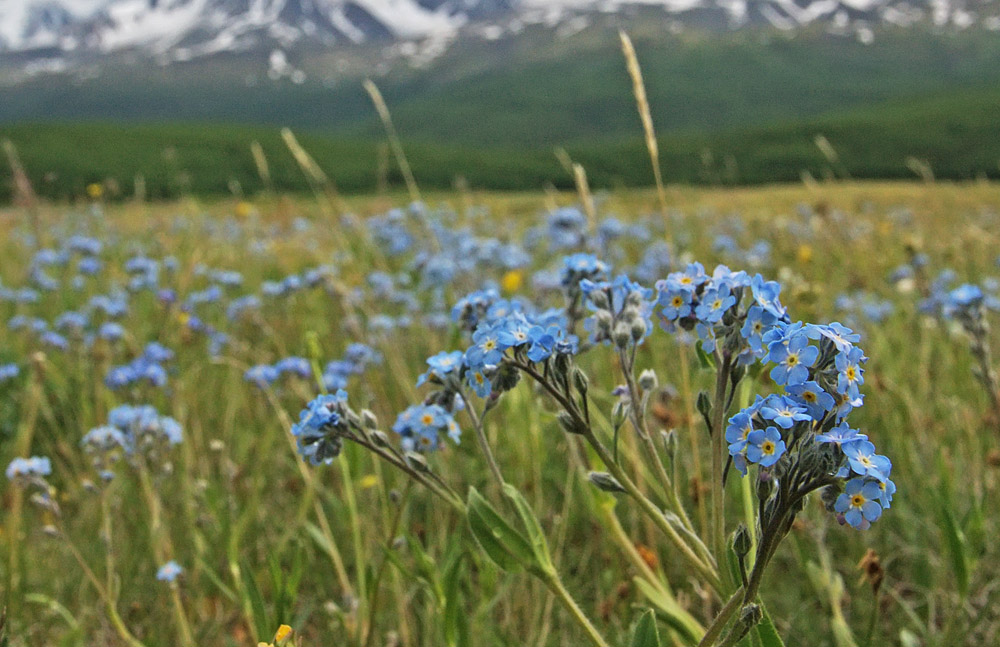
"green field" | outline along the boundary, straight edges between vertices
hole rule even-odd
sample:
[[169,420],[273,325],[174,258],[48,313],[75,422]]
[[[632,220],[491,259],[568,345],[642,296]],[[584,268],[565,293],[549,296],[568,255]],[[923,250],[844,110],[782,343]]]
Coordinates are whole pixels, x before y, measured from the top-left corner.
[[[542,288],[548,271],[581,247],[549,248],[551,210],[578,203],[575,193],[537,190],[560,169],[540,154],[515,186],[537,185],[522,193],[480,192],[508,161],[476,156],[457,167],[409,145],[428,216],[371,221],[406,203],[395,180],[384,195],[304,196],[295,169],[269,130],[76,126],[6,129],[41,193],[45,169],[58,171],[50,193],[66,200],[88,183],[116,177],[127,197],[132,175],[142,172],[152,196],[187,195],[183,201],[157,203],[36,203],[31,209],[0,207],[0,320],[37,317],[66,338],[64,351],[28,327],[8,326],[0,343],[0,365],[16,363],[20,375],[0,381],[0,463],[32,455],[50,457],[53,474],[26,490],[5,482],[0,554],[0,602],[7,610],[0,641],[13,647],[44,645],[247,646],[269,641],[280,624],[289,624],[304,645],[390,646],[509,645],[571,646],[588,644],[588,634],[565,601],[571,597],[608,645],[695,645],[732,591],[742,591],[735,556],[707,541],[721,568],[717,588],[688,562],[657,516],[660,509],[687,511],[692,536],[713,537],[712,452],[697,393],[718,389],[709,357],[658,328],[636,350],[637,370],[654,369],[660,381],[640,428],[674,430],[673,440],[650,457],[637,426],[611,427],[624,356],[599,343],[573,360],[587,375],[588,422],[615,457],[600,457],[586,435],[566,433],[557,418],[558,400],[525,376],[484,415],[484,439],[506,481],[522,493],[567,593],[561,594],[542,576],[497,568],[505,560],[460,510],[434,494],[453,489],[464,502],[472,486],[522,534],[524,509],[511,504],[492,474],[468,410],[454,412],[462,442],[445,439],[422,459],[443,485],[412,480],[350,439],[332,465],[313,467],[301,459],[289,429],[319,388],[315,372],[358,342],[374,347],[383,359],[345,377],[352,407],[370,409],[394,446],[396,415],[435,389],[414,385],[427,357],[472,343],[457,326],[425,323],[489,280],[542,308],[561,305],[560,296]],[[990,645],[997,640],[998,497],[998,415],[978,380],[968,340],[954,321],[939,321],[917,311],[922,292],[945,267],[957,272],[953,285],[997,278],[1000,185],[992,183],[845,182],[749,188],[667,187],[664,206],[650,189],[615,188],[601,194],[585,232],[612,231],[609,215],[647,230],[592,243],[617,271],[633,272],[648,247],[668,241],[671,261],[656,277],[698,259],[711,272],[718,262],[779,281],[793,321],[852,322],[867,357],[863,405],[850,418],[892,461],[897,495],[880,520],[864,533],[837,522],[814,493],[789,529],[755,599],[768,613],[738,645],[841,647]],[[851,176],[907,173],[891,161],[912,154],[928,158],[940,176],[974,177],[979,167],[936,165],[932,145],[960,154],[962,141],[983,143],[991,95],[982,94],[980,112],[964,111],[969,129],[935,142],[918,139],[931,110],[894,113],[891,156],[869,141],[887,122],[859,126],[858,116],[758,132],[753,139],[664,139],[668,179],[681,179],[681,164],[710,140],[717,158],[733,154],[747,182],[761,182],[780,155],[790,180],[804,167],[821,177],[825,166],[811,140],[817,130],[829,137]],[[153,405],[184,429],[179,445],[151,444],[110,464],[81,449],[81,438],[125,403]],[[371,147],[303,136],[301,140],[343,190],[365,191],[375,174]],[[152,340],[169,348],[164,385],[105,386],[110,369],[139,358]],[[756,487],[731,472],[723,498],[727,535],[754,512]],[[479,257],[462,240],[517,244],[527,256],[503,268],[495,250],[439,283],[429,268]],[[641,183],[645,160],[638,145],[621,154],[636,160],[622,177],[577,150],[598,186]],[[259,387],[243,378],[248,367],[305,357],[306,372]],[[94,275],[78,271],[79,250],[63,265],[36,250],[82,249],[74,234],[102,242]],[[765,372],[751,372],[732,391],[731,415],[758,394],[781,391]],[[639,484],[636,493],[610,495],[588,482],[588,470],[610,470]],[[274,192],[262,192],[247,148],[256,138],[273,165]],[[862,293],[890,304],[878,321],[844,306],[837,297]],[[928,255],[927,268],[893,286],[886,277],[918,252]],[[655,609],[659,640],[631,636],[645,610]],[[317,282],[277,293],[276,283],[318,268]],[[233,176],[242,184],[244,198],[206,200]],[[122,325],[120,340],[87,339],[106,320]],[[125,298],[127,311],[112,318],[92,297]],[[157,569],[170,559],[184,568],[173,584],[156,580]],[[83,327],[55,324],[67,310],[90,314]],[[441,190],[457,172],[467,175],[472,191]],[[234,302],[256,294],[260,305],[233,315]],[[160,156],[168,144],[177,148],[173,167]],[[14,294],[28,285],[38,290],[35,301]],[[994,314],[988,345],[1000,343]],[[409,248],[394,254],[393,240],[409,240]],[[387,272],[393,289],[369,275]],[[947,98],[924,105],[950,111]],[[486,402],[469,395],[477,413]],[[224,272],[240,272],[238,287]]]
[[[816,178],[902,179],[919,177],[910,159],[926,164],[938,179],[965,180],[1000,177],[1000,142],[995,133],[1000,112],[1000,90],[973,90],[887,104],[779,125],[725,130],[712,134],[673,134],[661,136],[663,174],[671,184],[744,185],[800,181],[805,172]],[[234,187],[251,196],[266,190],[304,192],[310,187],[282,140],[277,128],[196,124],[134,125],[92,123],[88,124],[25,124],[0,127],[0,137],[13,141],[37,194],[62,201],[81,197],[87,184],[108,182],[114,197],[132,197],[136,177],[142,175],[148,197],[162,199],[191,194],[203,196],[229,194]],[[404,144],[419,184],[431,189],[450,189],[460,177],[475,190],[527,190],[548,184],[571,189],[573,182],[554,154],[555,147],[474,147],[460,142],[438,145],[408,138]],[[298,134],[301,143],[342,192],[369,193],[380,187],[400,187],[401,177],[376,139],[346,138],[305,131]],[[642,139],[634,136],[616,144],[576,143],[565,147],[572,158],[585,166],[592,184],[600,189],[648,185],[652,174]],[[269,163],[271,185],[265,187],[249,150],[253,141],[260,142]],[[9,201],[12,189],[7,168],[0,168],[0,201]],[[827,138],[839,157],[830,160],[814,142],[819,134]]]

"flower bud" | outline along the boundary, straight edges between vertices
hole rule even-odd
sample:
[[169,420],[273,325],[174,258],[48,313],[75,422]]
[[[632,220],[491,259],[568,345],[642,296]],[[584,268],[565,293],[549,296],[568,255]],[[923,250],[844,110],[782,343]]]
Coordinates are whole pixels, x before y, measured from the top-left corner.
[[371,430],[377,429],[378,424],[377,418],[373,412],[367,409],[363,409],[361,412],[361,418],[364,428]]
[[375,430],[371,432],[371,437],[374,444],[378,447],[383,448],[387,448],[391,445],[388,437],[386,433],[380,430]]
[[589,299],[595,307],[601,310],[608,310],[610,306],[607,295],[603,290],[593,290],[588,296]]
[[749,553],[752,544],[750,534],[748,528],[744,523],[740,523],[735,532],[733,538],[733,549],[738,558],[743,558]]
[[580,428],[575,418],[567,412],[563,411],[557,414],[557,419],[560,425],[565,432],[573,434],[581,434],[585,431]]
[[621,483],[608,473],[592,471],[588,473],[588,480],[598,488],[606,492],[615,493],[623,493],[627,491],[621,484]]
[[504,362],[498,368],[494,381],[495,390],[502,393],[514,389],[520,381],[521,375],[520,371],[515,367],[508,363]]
[[640,375],[638,379],[638,385],[645,391],[650,391],[654,389],[658,386],[658,379],[654,370],[650,369],[645,369]]
[[707,419],[710,419],[711,409],[711,403],[707,392],[701,390],[697,397],[697,408],[700,414]]
[[623,321],[614,326],[613,340],[616,346],[621,349],[627,348],[631,340],[631,327]]
[[426,459],[424,456],[418,453],[410,451],[405,453],[405,457],[408,464],[416,471],[422,473],[430,473],[431,471]]
[[596,333],[597,331],[598,336],[610,336],[611,329],[613,324],[613,318],[610,312],[606,310],[599,310],[595,315]]
[[762,503],[768,500],[771,496],[774,490],[773,479],[765,473],[761,473],[761,478],[758,478],[756,492],[758,501]]
[[648,329],[645,321],[642,317],[638,317],[632,321],[630,329],[632,339],[637,342],[644,338]]
[[580,368],[574,367],[573,374],[574,386],[581,395],[586,395],[589,385],[589,381],[585,373]]
[[726,644],[735,644],[748,634],[762,619],[763,613],[759,605],[755,604],[748,604],[742,608],[738,617],[725,641]]
[[617,430],[624,423],[629,411],[630,404],[622,400],[618,400],[614,405],[612,411],[612,425]]

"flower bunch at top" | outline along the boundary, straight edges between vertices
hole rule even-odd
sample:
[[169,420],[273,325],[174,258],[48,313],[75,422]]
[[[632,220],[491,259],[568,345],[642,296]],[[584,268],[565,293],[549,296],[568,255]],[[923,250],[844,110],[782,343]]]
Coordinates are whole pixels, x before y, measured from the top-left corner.
[[299,453],[315,465],[322,463],[330,464],[339,454],[342,448],[342,435],[349,430],[349,424],[354,418],[347,405],[348,393],[342,389],[333,394],[319,395],[301,411],[299,421],[292,426],[291,433],[296,439]]
[[183,438],[182,427],[174,418],[160,415],[155,407],[148,405],[121,405],[111,410],[108,415],[108,424],[91,429],[81,440],[81,445],[86,453],[91,456],[94,466],[103,480],[111,480],[113,476],[112,468],[122,456],[129,458],[143,457],[149,460],[154,460],[163,454],[172,446],[179,444]]
[[582,279],[579,286],[585,296],[587,308],[595,314],[585,320],[584,326],[591,334],[591,343],[613,343],[619,348],[624,349],[631,345],[640,344],[653,330],[651,317],[654,309],[653,290],[633,282],[625,275],[620,275],[612,282],[604,281],[596,282],[589,279]]
[[460,440],[461,430],[449,411],[441,405],[435,404],[418,404],[409,407],[399,414],[392,430],[401,436],[403,449],[407,451],[414,451],[423,452],[437,449],[440,434],[445,433],[457,444]]
[[508,390],[516,384],[518,372],[505,370],[502,361],[510,350],[510,356],[532,362],[543,362],[555,355],[574,355],[578,349],[578,339],[568,331],[560,313],[549,312],[538,315],[516,311],[504,316],[480,323],[472,337],[473,344],[464,352],[465,375],[469,385],[479,397],[487,397],[496,389],[500,391]]
[[173,351],[156,342],[150,342],[145,348],[142,354],[127,364],[113,367],[108,372],[105,378],[105,385],[112,389],[116,389],[142,381],[146,381],[154,387],[162,387],[166,385],[168,377],[163,364],[173,359],[174,355]]
[[19,485],[23,486],[40,480],[44,481],[45,477],[51,474],[51,463],[48,457],[44,457],[33,456],[29,458],[14,458],[8,465],[5,472],[7,479]]
[[787,311],[780,301],[780,286],[777,282],[764,280],[759,274],[752,277],[743,271],[734,272],[720,264],[709,277],[700,263],[691,263],[685,270],[670,274],[667,278],[657,282],[657,302],[661,307],[661,325],[670,333],[679,327],[686,330],[695,330],[706,352],[711,353],[716,350],[719,340],[723,340],[727,350],[737,356],[740,364],[747,365],[763,356],[762,334],[777,323],[787,321]]

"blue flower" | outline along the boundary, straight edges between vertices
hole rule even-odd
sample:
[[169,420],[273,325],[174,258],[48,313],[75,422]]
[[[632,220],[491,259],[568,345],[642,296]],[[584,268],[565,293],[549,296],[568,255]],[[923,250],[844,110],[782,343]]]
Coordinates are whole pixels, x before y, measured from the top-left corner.
[[729,451],[732,456],[740,452],[745,448],[749,436],[754,430],[751,414],[745,411],[741,411],[729,419],[729,423],[725,433],[725,438],[729,445]]
[[299,453],[315,465],[322,463],[330,464],[340,451],[342,443],[339,433],[346,430],[345,414],[348,394],[342,389],[333,394],[320,395],[308,404],[300,413],[299,421],[292,426],[291,433],[296,439]]
[[765,281],[758,273],[751,281],[750,287],[752,295],[757,304],[769,312],[779,320],[784,320],[787,314],[787,310],[780,302],[779,298],[781,287],[776,281]]
[[859,393],[859,385],[864,384],[863,370],[859,364],[866,359],[860,348],[852,348],[849,352],[838,354],[835,360],[838,375],[837,392],[843,394],[848,394],[855,399]]
[[484,368],[470,369],[467,376],[467,380],[470,387],[477,396],[484,398],[488,397],[492,390],[491,380],[487,376]]
[[891,469],[891,462],[887,457],[875,454],[875,445],[868,440],[859,438],[842,445],[842,449],[849,462],[851,470],[859,475],[869,477],[878,481],[884,481],[888,479]]
[[262,388],[274,383],[279,377],[279,371],[270,365],[263,364],[254,366],[249,369],[245,372],[243,377],[245,381],[250,382]]
[[156,578],[158,581],[162,581],[170,583],[174,582],[183,572],[183,568],[176,563],[175,561],[171,560],[159,568],[156,574]]
[[789,384],[786,389],[807,411],[814,420],[821,420],[825,414],[834,408],[835,402],[833,396],[827,393],[815,380],[796,384]]
[[0,365],[0,384],[18,377],[20,370],[17,364],[13,363],[9,363]]
[[48,457],[43,457],[33,456],[29,458],[14,458],[9,464],[5,472],[6,477],[11,481],[28,480],[36,478],[42,478],[51,474],[51,463]]
[[408,451],[431,451],[438,447],[439,434],[446,433],[454,442],[458,443],[460,439],[460,429],[449,412],[438,404],[423,405],[419,404],[410,407],[399,414],[392,430],[401,436],[404,449]]
[[803,421],[807,421],[811,419],[805,408],[785,397],[776,395],[772,395],[767,398],[761,407],[760,412],[761,416],[766,420],[771,420],[780,427],[787,429],[792,427],[796,422]]
[[813,366],[819,355],[819,349],[814,346],[809,345],[809,339],[805,334],[799,333],[790,338],[786,344],[774,344],[769,347],[769,359],[778,364],[770,371],[770,377],[778,384],[796,385],[806,382],[809,376],[808,367]]
[[816,442],[823,443],[831,443],[835,444],[839,447],[857,440],[867,440],[867,436],[861,433],[857,430],[849,427],[846,422],[841,422],[838,426],[834,427],[827,432],[822,434],[817,434],[815,437]]
[[765,333],[778,322],[778,318],[770,311],[758,305],[753,305],[748,309],[746,318],[740,332],[742,337],[746,340],[752,351],[757,355],[763,354],[762,340]]
[[786,446],[777,427],[770,426],[765,430],[755,430],[749,434],[747,441],[746,456],[748,461],[759,464],[763,467],[769,467],[775,464],[786,451]]
[[854,478],[847,482],[844,493],[840,494],[834,505],[836,512],[843,514],[846,522],[855,528],[863,530],[869,528],[871,523],[877,520],[881,516],[882,508],[878,502],[882,495],[878,482],[861,478]]
[[854,344],[860,341],[860,335],[837,322],[833,322],[826,325],[811,325],[807,327],[807,333],[811,339],[827,338],[833,342],[837,350],[842,353],[850,353]]
[[[663,306],[661,312],[668,321],[672,321],[689,316],[692,310],[691,305],[693,293],[689,290],[677,288],[667,288],[659,293],[657,304]],[[658,282],[658,288],[661,284],[665,288],[665,282]]]
[[495,365],[500,362],[507,347],[501,340],[502,324],[493,325],[485,324],[480,324],[473,336],[474,345],[465,352],[469,366]]
[[887,478],[885,481],[876,481],[880,491],[879,502],[883,510],[890,508],[893,495],[896,491],[896,487],[893,481]]
[[702,322],[709,323],[716,323],[721,320],[726,311],[736,304],[736,298],[731,295],[730,286],[723,284],[716,287],[710,287],[702,294],[700,303],[695,309],[695,314]]
[[433,378],[439,381],[443,380],[445,376],[456,372],[460,370],[463,364],[463,359],[464,353],[460,351],[447,352],[443,351],[425,360],[430,369],[419,376],[416,385],[418,387]]

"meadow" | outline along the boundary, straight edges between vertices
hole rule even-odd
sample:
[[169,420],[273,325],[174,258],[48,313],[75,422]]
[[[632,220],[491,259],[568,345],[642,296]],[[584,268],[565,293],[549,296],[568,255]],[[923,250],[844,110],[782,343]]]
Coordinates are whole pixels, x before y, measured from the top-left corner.
[[[663,196],[645,189],[590,193],[427,192],[416,204],[405,194],[345,198],[319,189],[313,198],[267,192],[243,199],[104,203],[99,196],[70,205],[40,202],[0,209],[0,320],[0,464],[37,455],[50,461],[8,467],[0,548],[6,645],[234,646],[264,643],[314,645],[578,645],[597,642],[587,624],[610,645],[697,645],[741,577],[728,543],[741,520],[754,524],[753,480],[730,470],[721,503],[710,497],[715,465],[706,427],[764,395],[792,388],[790,376],[748,369],[722,409],[707,415],[698,393],[713,392],[722,345],[713,353],[693,331],[673,333],[662,303],[647,306],[652,326],[602,345],[596,296],[566,300],[566,256],[586,252],[647,288],[699,261],[711,276],[717,263],[776,281],[790,321],[839,322],[856,331],[868,363],[851,423],[890,456],[897,495],[871,529],[813,493],[797,514],[745,613],[748,632],[726,644],[849,646],[989,645],[998,641],[999,522],[992,504],[998,489],[1000,410],[975,371],[997,332],[967,332],[959,305],[972,303],[989,320],[998,301],[1000,189],[995,183],[826,183],[717,190],[668,186]],[[578,334],[573,376],[594,430],[574,430],[543,382],[487,366],[495,392],[483,399],[449,381],[438,352],[464,350],[471,377],[479,339],[470,337],[470,294],[487,294],[490,308],[553,318],[559,335]],[[655,515],[643,514],[641,499],[683,513],[691,537],[710,537],[723,503],[726,538],[699,555],[724,568],[693,569]],[[342,419],[317,428],[303,411],[319,394],[344,388],[351,404],[328,404]],[[556,356],[531,362],[513,345],[496,365],[559,372]],[[420,403],[437,406],[434,425],[418,429],[396,416]],[[621,392],[625,364],[639,377],[642,408]],[[953,291],[964,283],[982,286],[979,297]],[[530,536],[523,555],[513,529]],[[657,440],[650,460],[644,430]],[[594,448],[614,446],[613,460]]]

